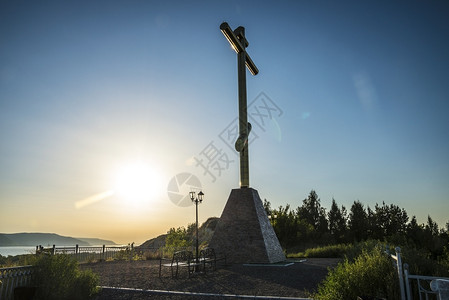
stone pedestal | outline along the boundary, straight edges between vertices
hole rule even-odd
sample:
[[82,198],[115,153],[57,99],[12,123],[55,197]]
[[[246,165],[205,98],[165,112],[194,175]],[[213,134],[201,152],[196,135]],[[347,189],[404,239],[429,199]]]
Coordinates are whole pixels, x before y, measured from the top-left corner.
[[216,227],[215,232],[209,244],[210,247],[213,247],[218,255],[226,255],[227,261],[231,263],[274,263],[282,261],[286,259],[277,237],[265,211],[257,190],[250,188],[232,189],[225,207]]

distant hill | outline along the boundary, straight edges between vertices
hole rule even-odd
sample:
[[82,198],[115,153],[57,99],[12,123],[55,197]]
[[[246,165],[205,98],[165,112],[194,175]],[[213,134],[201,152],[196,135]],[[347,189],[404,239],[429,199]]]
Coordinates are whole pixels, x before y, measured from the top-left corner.
[[148,240],[139,246],[135,247],[138,248],[140,247],[145,248],[150,248],[157,249],[161,248],[165,246],[165,241],[167,234],[163,234],[155,238]]
[[14,242],[6,236],[5,236],[2,234],[0,234],[0,246],[13,246],[14,244]]
[[[201,243],[205,241],[210,241],[215,230],[215,228],[219,219],[220,218],[214,217],[207,219],[199,228],[198,232],[200,244]],[[138,248],[140,247],[145,248],[153,248],[158,249],[165,246],[165,241],[167,234],[163,234],[155,238],[148,240],[139,246],[136,247]]]
[[84,242],[86,242],[92,246],[105,245],[117,245],[116,243],[110,240],[106,240],[97,238],[81,238],[77,237],[76,239],[80,240]]
[[63,246],[72,246],[76,245],[83,246],[101,245],[103,244],[114,245],[114,242],[100,239],[92,238],[79,238],[67,237],[52,233],[16,233],[10,234],[0,233],[0,246],[35,246],[39,245],[46,246],[52,245]]

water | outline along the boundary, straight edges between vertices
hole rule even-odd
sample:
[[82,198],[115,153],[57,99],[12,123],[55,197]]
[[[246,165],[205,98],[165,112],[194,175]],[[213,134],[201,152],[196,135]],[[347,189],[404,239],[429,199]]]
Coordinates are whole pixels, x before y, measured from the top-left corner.
[[9,247],[0,247],[0,255],[5,256],[7,256],[6,257],[10,255],[12,256],[26,254],[34,254],[36,250],[36,247],[34,246],[11,246]]
[[[35,254],[36,250],[36,246],[16,246],[4,247],[0,246],[0,255],[4,256],[6,257],[10,255],[13,256],[27,254]],[[97,245],[99,246],[92,246],[93,249],[91,249],[87,251],[83,250],[83,252],[92,252],[101,253],[102,251],[102,245]],[[106,245],[106,247],[118,247],[121,245]],[[67,247],[71,247],[73,248],[75,246],[65,246]],[[60,247],[65,247],[63,246],[57,246],[57,248]],[[85,248],[82,246],[80,246],[80,248]],[[90,245],[89,247],[85,247],[87,248],[91,248]],[[50,246],[49,246],[45,248],[52,247]]]

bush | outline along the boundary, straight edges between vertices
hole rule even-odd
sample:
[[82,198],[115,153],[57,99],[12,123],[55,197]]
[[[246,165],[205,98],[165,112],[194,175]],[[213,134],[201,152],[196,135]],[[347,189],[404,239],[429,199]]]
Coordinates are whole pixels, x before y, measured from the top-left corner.
[[368,252],[374,251],[375,249],[383,251],[386,249],[382,248],[381,243],[377,240],[368,240],[366,241],[358,242],[354,244],[350,247],[348,247],[346,254],[345,252],[345,257],[351,262],[352,262],[360,255],[365,251]]
[[329,258],[343,258],[346,254],[346,253],[351,246],[352,245],[341,244],[337,244],[339,245],[331,245],[323,247],[308,249],[305,252],[305,257],[314,258],[312,257]]
[[398,282],[397,275],[395,271],[390,257],[383,253],[382,249],[375,249],[370,252],[363,250],[361,255],[351,262],[347,259],[338,265],[335,269],[331,270],[326,278],[319,287],[314,299],[323,300],[355,299],[359,296],[370,296],[390,299],[394,299],[398,298]]
[[370,251],[377,247],[379,244],[379,242],[375,240],[367,240],[369,241],[354,243],[356,244],[341,244],[318,247],[306,249],[305,252],[300,252],[293,254],[288,254],[288,258],[304,258],[302,257],[311,258],[348,258],[349,261],[352,261],[361,254],[363,250]]
[[163,249],[163,253],[169,256],[170,256],[176,251],[190,247],[192,247],[193,243],[191,236],[186,228],[182,227],[177,227],[179,228],[170,228],[170,229],[167,233],[166,239],[165,241],[165,245]]
[[439,261],[442,266],[449,272],[449,245],[447,246],[445,246],[444,249],[443,254]]
[[320,247],[310,248],[308,249],[304,252],[299,252],[295,254],[289,254],[288,257],[291,258],[300,258],[304,257],[309,258],[341,258],[345,257],[346,253],[350,247],[353,247],[351,245],[345,244],[339,244],[337,245],[331,245]]
[[429,253],[425,251],[411,248],[403,248],[402,251],[402,259],[403,263],[407,263],[409,266],[409,271],[411,274],[415,274],[427,276],[448,277],[449,275],[449,271],[448,264],[443,255],[439,261],[431,259]]
[[43,255],[39,256],[34,264],[36,271],[36,282],[38,287],[36,299],[49,300],[80,300],[93,298],[99,291],[97,287],[99,282],[98,276],[90,271],[81,271],[76,261],[67,255],[61,254],[59,255]]
[[14,256],[9,255],[8,257],[0,255],[0,267],[6,267],[23,266],[31,264],[33,260],[34,255],[30,254],[26,254],[22,255],[18,255]]

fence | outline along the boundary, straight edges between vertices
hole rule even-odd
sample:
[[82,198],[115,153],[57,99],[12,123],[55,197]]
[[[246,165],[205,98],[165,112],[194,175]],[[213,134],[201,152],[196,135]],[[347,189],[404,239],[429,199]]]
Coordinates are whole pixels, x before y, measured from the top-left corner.
[[[58,247],[54,246],[49,248],[44,248],[41,246],[36,246],[36,254],[42,253],[46,253],[50,255],[61,254],[66,254],[71,256],[81,263],[98,260],[129,259],[129,260],[134,259],[137,255],[141,258],[153,258],[160,255],[160,248],[150,248],[136,247],[132,244],[125,246],[81,246],[77,245],[70,247]],[[16,267],[0,268],[0,300],[6,300],[13,299],[14,289],[21,286],[31,286],[33,279],[33,266],[22,266]]]
[[[396,251],[396,255],[390,254],[391,258],[395,261],[395,264],[397,268],[398,275],[400,287],[400,290],[401,300],[406,300],[405,295],[404,279],[403,274],[402,264],[401,251],[400,247],[396,247],[395,250]],[[387,245],[387,254],[389,250]]]
[[[445,300],[449,300],[449,289],[443,285],[439,285],[438,282],[449,281],[449,278],[436,277],[432,276],[426,276],[409,274],[409,269],[407,264],[404,264],[404,272],[406,285],[407,299],[412,299],[412,292],[415,291],[419,296],[420,300],[427,299],[425,300],[432,299]],[[415,282],[417,284],[412,284]]]
[[104,245],[100,246],[78,246],[80,245],[71,246],[57,247],[54,245],[50,248],[44,248],[41,246],[36,246],[36,253],[47,253],[52,255],[59,254],[66,254],[71,256],[76,259],[79,263],[83,263],[88,262],[99,260],[127,259],[132,259],[136,253],[138,253],[133,244],[130,244],[126,246],[108,246]]
[[33,277],[33,266],[22,266],[20,267],[0,268],[0,299],[5,300],[13,299],[13,295],[15,287],[24,286],[28,286],[32,283]]
[[401,300],[413,300],[413,295],[418,295],[419,299],[420,300],[426,299],[449,300],[449,278],[444,278],[440,277],[416,275],[409,274],[408,264],[402,265],[401,250],[398,246],[395,250],[397,255],[389,254],[394,260],[398,273],[401,296]]

